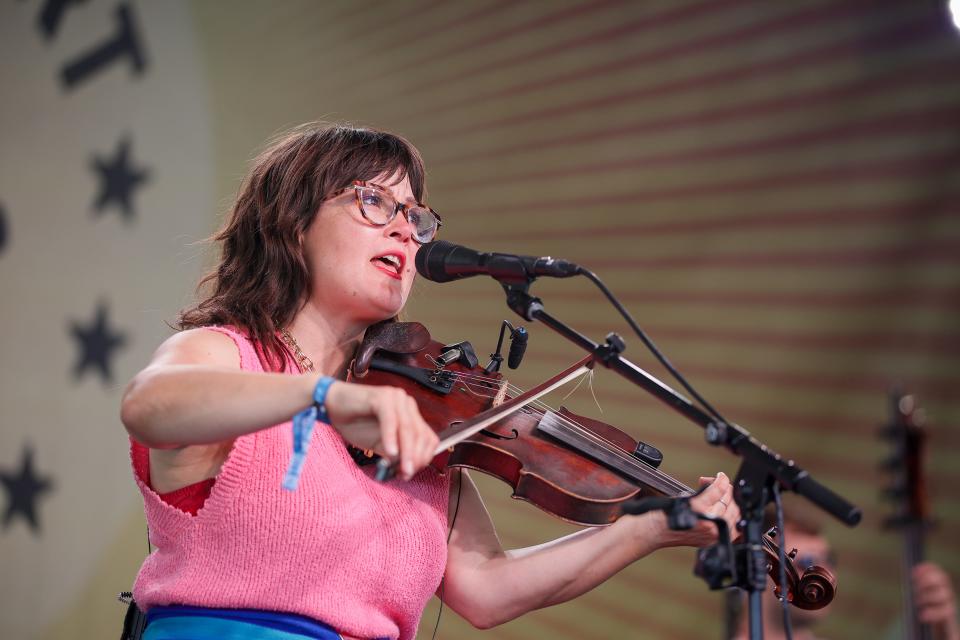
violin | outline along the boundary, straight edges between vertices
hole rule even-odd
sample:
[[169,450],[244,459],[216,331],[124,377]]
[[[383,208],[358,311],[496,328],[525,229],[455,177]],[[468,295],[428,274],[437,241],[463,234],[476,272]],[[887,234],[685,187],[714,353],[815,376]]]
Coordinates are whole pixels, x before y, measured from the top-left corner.
[[[657,469],[663,456],[655,447],[636,440],[614,426],[570,412],[566,408],[553,409],[536,398],[591,368],[591,355],[531,391],[523,392],[509,384],[500,372],[488,372],[480,365],[472,347],[466,342],[446,346],[432,339],[424,325],[413,322],[387,322],[370,327],[349,369],[349,382],[400,387],[416,399],[423,419],[437,431],[442,448],[430,464],[442,473],[448,466],[474,469],[501,479],[513,488],[513,497],[528,502],[554,516],[581,526],[609,525],[621,516],[623,503],[636,498],[654,496],[677,497],[693,495],[696,491]],[[827,568],[811,567],[799,573],[792,563],[796,550],[787,555],[788,601],[803,609],[818,609],[831,602],[837,582]],[[779,550],[770,531],[763,538],[769,574],[779,576]]]

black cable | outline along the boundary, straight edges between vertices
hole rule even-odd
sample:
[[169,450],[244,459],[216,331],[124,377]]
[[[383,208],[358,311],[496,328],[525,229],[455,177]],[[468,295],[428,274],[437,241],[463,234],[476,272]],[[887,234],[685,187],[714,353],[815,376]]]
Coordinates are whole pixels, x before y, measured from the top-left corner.
[[[580,272],[598,287],[624,318],[645,345],[678,382],[690,393],[693,398],[715,418],[725,424],[729,424],[717,410],[693,388],[660,351],[639,326],[629,313],[600,279],[593,272],[581,267]],[[786,575],[785,536],[782,505],[779,485],[775,482],[772,487],[776,508],[778,529],[780,534],[779,557],[779,577],[784,631],[786,640],[792,640],[792,627],[787,599],[788,587]]]
[[[459,470],[457,475],[458,483],[457,494],[454,513],[450,523],[450,528],[448,533],[447,544],[449,545],[451,539],[454,526],[459,510],[462,486],[462,475],[463,471]],[[440,604],[434,630],[430,640],[435,640],[439,625],[444,603],[444,594],[445,578],[442,578],[440,588]]]
[[625,319],[630,326],[646,346],[678,382],[715,418],[725,424],[729,424],[716,409],[699,394],[673,366],[638,325],[629,313],[610,291],[602,281],[590,270],[580,267],[580,273],[593,282],[604,294]]

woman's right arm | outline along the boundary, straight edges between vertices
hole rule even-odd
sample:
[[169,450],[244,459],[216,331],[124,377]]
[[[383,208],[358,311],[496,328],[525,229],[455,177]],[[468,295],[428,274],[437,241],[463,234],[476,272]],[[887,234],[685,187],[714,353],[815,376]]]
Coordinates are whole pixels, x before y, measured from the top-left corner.
[[[233,340],[221,333],[200,328],[177,333],[162,344],[147,367],[135,376],[125,391],[121,407],[121,420],[132,437],[150,448],[165,449],[230,441],[237,437],[288,421],[293,415],[311,404],[319,373],[296,375],[244,371],[240,369],[239,352]],[[348,442],[401,461],[401,474],[408,478],[428,464],[433,457],[438,439],[423,419],[413,398],[400,389],[348,383],[337,381],[329,389],[325,403],[331,422]]]
[[228,441],[263,428],[284,422],[311,403],[313,388],[320,374],[292,375],[241,371],[239,352],[232,339],[221,333],[200,328],[176,333],[161,345],[146,368],[136,375],[126,388],[121,405],[121,419],[131,436],[148,447],[162,449]]

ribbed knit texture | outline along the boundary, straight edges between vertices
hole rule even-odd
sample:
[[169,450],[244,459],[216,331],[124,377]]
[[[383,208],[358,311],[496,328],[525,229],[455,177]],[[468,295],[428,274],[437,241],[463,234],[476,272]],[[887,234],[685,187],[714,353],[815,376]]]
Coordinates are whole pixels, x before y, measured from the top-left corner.
[[[143,564],[133,587],[134,597],[144,611],[155,605],[182,604],[207,607],[265,609],[301,614],[329,624],[342,633],[359,637],[414,638],[423,608],[440,583],[446,561],[446,526],[449,479],[428,468],[410,481],[395,480],[382,484],[371,479],[373,465],[358,467],[350,457],[340,436],[333,428],[319,423],[313,432],[309,452],[297,491],[285,491],[280,486],[292,448],[291,423],[286,422],[237,439],[203,506],[194,516],[163,502],[149,486],[149,450],[131,440],[131,454],[136,482],[143,496],[151,543],[156,547]],[[233,338],[239,348],[242,370],[263,371],[255,346],[247,337],[232,328],[210,327]]]

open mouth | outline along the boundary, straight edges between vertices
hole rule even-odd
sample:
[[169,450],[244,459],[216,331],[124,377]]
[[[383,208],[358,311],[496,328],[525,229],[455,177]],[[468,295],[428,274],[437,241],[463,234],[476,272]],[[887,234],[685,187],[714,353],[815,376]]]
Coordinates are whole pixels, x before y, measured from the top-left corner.
[[400,255],[391,253],[375,257],[371,261],[378,269],[397,279],[401,278],[404,260]]

